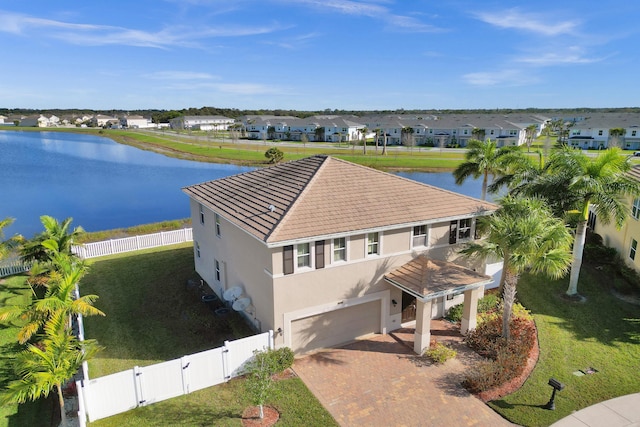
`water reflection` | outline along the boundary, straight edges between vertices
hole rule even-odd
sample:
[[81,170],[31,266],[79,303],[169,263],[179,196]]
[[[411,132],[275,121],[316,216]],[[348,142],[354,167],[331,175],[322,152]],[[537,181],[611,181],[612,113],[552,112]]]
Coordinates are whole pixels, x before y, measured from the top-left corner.
[[[0,218],[11,217],[16,219],[15,223],[5,231],[5,235],[20,233],[29,238],[43,229],[38,217],[45,214],[61,219],[74,217],[73,226],[81,225],[89,231],[117,228],[166,220],[185,218],[190,216],[188,198],[180,189],[185,186],[253,170],[249,167],[196,162],[177,159],[119,144],[107,138],[70,133],[1,131],[0,136]],[[476,197],[480,197],[480,183],[471,180],[463,186],[456,186],[450,173],[399,173],[404,177]]]

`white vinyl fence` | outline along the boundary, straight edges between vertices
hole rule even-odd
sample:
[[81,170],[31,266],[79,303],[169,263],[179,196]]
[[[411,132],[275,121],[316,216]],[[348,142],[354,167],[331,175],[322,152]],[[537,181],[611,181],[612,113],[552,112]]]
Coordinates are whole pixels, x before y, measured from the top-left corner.
[[17,274],[23,273],[27,271],[31,268],[30,264],[23,263],[21,259],[17,258],[10,258],[5,260],[0,261],[0,278]]
[[233,341],[226,341],[224,346],[161,363],[144,367],[134,367],[133,369],[94,379],[78,381],[79,406],[82,412],[86,412],[90,422],[143,406],[189,393],[225,382],[243,373],[243,367],[256,350],[273,349],[273,332],[269,331],[261,334]]
[[[142,235],[110,240],[99,242],[88,243],[81,245],[73,245],[72,252],[81,258],[86,259],[139,250],[182,243],[184,242],[193,241],[192,228],[185,228],[178,230]],[[29,271],[31,264],[25,263],[16,257],[0,261],[0,278]]]
[[85,259],[151,248],[176,244],[193,240],[191,228],[184,228],[179,230],[170,231],[110,240],[100,242],[88,243],[81,245],[72,246],[72,252],[80,257]]

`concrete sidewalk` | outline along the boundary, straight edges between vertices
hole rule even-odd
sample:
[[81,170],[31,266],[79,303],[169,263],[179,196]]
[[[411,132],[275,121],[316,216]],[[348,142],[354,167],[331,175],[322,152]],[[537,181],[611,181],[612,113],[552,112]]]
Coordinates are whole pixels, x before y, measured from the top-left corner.
[[576,412],[554,423],[551,427],[599,427],[603,426],[610,427],[640,427],[640,393],[623,396],[599,403]]

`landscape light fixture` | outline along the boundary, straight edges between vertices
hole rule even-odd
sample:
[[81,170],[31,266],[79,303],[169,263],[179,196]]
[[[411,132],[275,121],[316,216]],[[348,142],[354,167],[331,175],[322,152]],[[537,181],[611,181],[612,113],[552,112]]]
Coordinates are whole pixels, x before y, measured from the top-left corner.
[[560,391],[564,389],[565,385],[561,383],[557,380],[553,378],[550,378],[548,384],[549,386],[553,387],[553,389],[551,397],[549,401],[546,405],[543,406],[543,409],[551,410],[555,410],[555,399],[556,391]]

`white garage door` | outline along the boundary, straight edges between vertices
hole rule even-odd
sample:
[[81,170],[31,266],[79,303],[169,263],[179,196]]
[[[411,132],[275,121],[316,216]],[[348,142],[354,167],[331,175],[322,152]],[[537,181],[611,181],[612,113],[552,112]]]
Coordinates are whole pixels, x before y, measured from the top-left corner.
[[316,349],[330,347],[349,342],[361,336],[380,332],[381,306],[380,300],[373,301],[304,318],[292,321],[291,328],[292,350],[297,354],[308,352]]

